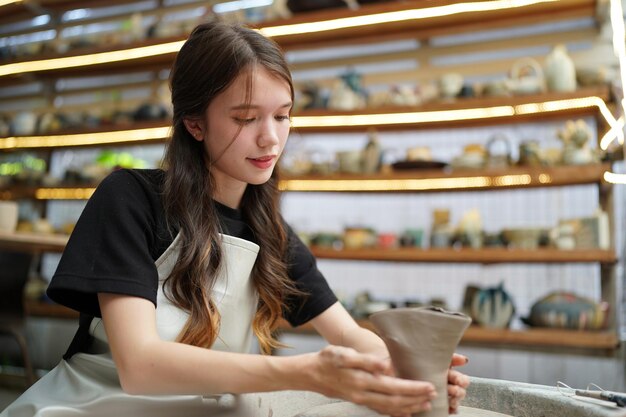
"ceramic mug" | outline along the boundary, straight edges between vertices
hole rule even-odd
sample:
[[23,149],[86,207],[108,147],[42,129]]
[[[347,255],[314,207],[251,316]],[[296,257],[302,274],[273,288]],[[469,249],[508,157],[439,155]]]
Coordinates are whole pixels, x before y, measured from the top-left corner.
[[17,202],[13,201],[0,201],[0,232],[12,233],[15,232],[18,220],[18,206]]

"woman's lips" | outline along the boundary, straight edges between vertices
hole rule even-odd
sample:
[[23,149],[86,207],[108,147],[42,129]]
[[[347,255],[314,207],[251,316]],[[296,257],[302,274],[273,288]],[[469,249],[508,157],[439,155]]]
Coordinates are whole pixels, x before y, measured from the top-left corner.
[[255,158],[248,158],[249,161],[256,167],[261,169],[265,169],[269,168],[273,165],[274,157],[272,156],[263,156],[265,157]]

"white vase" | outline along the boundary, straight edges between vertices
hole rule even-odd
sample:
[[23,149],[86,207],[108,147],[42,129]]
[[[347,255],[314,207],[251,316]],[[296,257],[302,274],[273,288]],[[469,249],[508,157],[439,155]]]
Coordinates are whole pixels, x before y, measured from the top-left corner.
[[573,60],[570,58],[564,45],[560,44],[555,46],[550,54],[546,57],[544,73],[547,85],[549,91],[560,92],[571,92],[576,90],[577,83],[576,80],[576,72]]
[[18,203],[14,201],[0,201],[0,232],[12,233],[15,232],[18,220]]

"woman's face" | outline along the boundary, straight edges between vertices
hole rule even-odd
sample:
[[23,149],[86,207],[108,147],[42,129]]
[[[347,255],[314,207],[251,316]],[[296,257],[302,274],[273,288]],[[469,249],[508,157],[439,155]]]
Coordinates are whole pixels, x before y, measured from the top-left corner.
[[237,194],[240,199],[247,184],[262,184],[268,181],[286,143],[290,129],[291,91],[288,83],[260,65],[252,69],[252,87],[249,101],[246,96],[248,72],[241,73],[229,87],[213,99],[207,110],[206,120],[202,127],[202,135],[199,139],[204,139],[204,148],[213,162],[210,168],[216,182],[218,194],[227,194],[225,199],[231,201]]

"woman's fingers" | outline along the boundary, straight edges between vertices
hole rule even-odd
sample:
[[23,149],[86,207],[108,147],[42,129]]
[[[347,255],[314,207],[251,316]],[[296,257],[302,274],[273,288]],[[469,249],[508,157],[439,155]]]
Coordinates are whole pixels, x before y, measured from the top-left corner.
[[470,381],[468,376],[461,373],[455,370],[448,370],[448,394],[449,414],[456,414],[461,401],[465,398],[466,394],[466,389],[469,385]]
[[430,402],[436,395],[434,391],[427,391],[429,394],[411,395],[404,395],[400,393],[389,393],[386,388],[382,388],[384,391],[377,391],[382,387],[376,384],[372,384],[373,391],[367,390],[357,391],[348,399],[357,404],[366,406],[382,414],[391,415],[409,415],[420,412],[430,410],[431,406]]
[[470,380],[468,376],[460,372],[453,369],[448,370],[448,383],[451,385],[458,386],[465,389],[469,386]]
[[462,366],[468,363],[470,359],[466,356],[456,353],[454,353],[452,357],[451,363],[451,367]]

